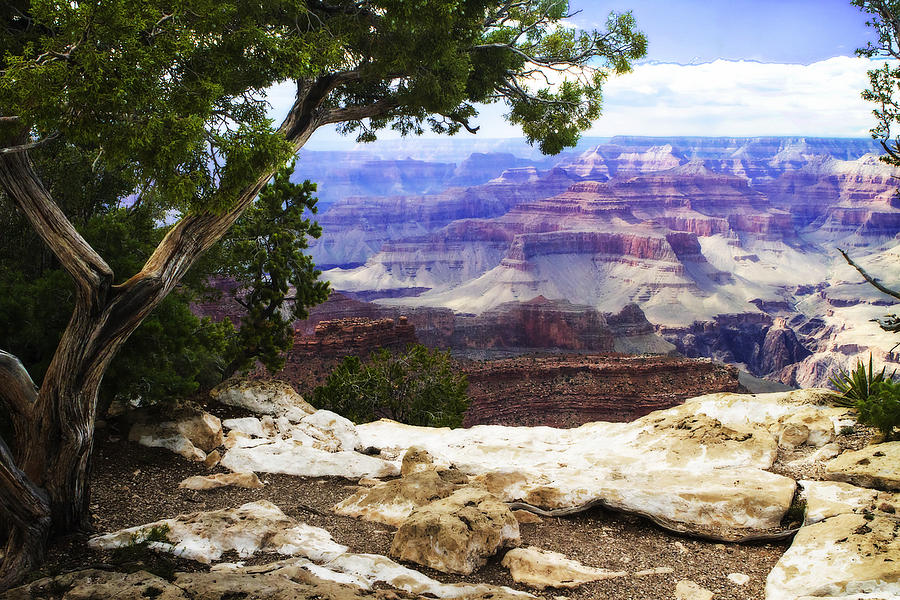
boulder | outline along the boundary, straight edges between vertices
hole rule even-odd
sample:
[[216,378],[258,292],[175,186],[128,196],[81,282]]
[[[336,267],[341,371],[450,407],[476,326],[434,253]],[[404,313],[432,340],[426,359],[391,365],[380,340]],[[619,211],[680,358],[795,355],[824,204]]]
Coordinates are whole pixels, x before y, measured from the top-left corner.
[[484,564],[499,548],[518,545],[520,540],[518,523],[507,506],[485,490],[472,487],[465,487],[444,498],[414,510],[398,529],[391,544],[390,555],[401,560],[413,562],[447,573],[469,574]]
[[501,564],[510,570],[510,574],[517,583],[521,583],[542,590],[548,587],[557,588],[574,588],[589,582],[627,576],[626,572],[614,571],[586,566],[576,561],[567,558],[562,554],[541,549],[533,546],[525,548],[515,548],[506,553]]
[[437,466],[434,463],[434,458],[428,451],[423,448],[412,446],[404,453],[401,465],[401,476],[405,476],[422,471],[436,470]]
[[[374,456],[370,456],[350,451],[329,452],[315,447],[312,439],[307,437],[308,442],[291,439],[284,440],[250,439],[244,433],[233,440],[233,444],[223,458],[220,464],[227,469],[237,472],[247,471],[285,474],[311,477],[334,476],[356,479],[367,477],[376,478],[399,475],[399,466]],[[229,438],[236,432],[229,433]]]
[[803,489],[803,497],[807,502],[806,524],[820,521],[826,518],[848,513],[881,513],[885,515],[894,515],[900,512],[900,493],[891,493],[868,488],[864,488],[841,482],[827,481],[799,481]]
[[342,451],[351,452],[361,448],[360,440],[353,423],[341,415],[325,410],[318,410],[311,414],[301,419],[296,429],[321,443],[321,449],[333,452]]
[[150,421],[135,423],[130,429],[129,440],[150,447],[164,447],[191,460],[204,461],[207,453],[221,445],[224,441],[221,422],[217,417],[198,409],[183,409],[175,414],[172,419],[159,422]]
[[329,560],[346,552],[347,548],[334,542],[326,531],[300,523],[287,516],[271,502],[260,501],[245,504],[238,508],[188,514],[91,538],[88,546],[104,549],[111,549],[144,542],[152,531],[165,531],[166,542],[154,541],[148,543],[148,547],[207,564],[219,559],[224,552],[233,550],[241,557],[248,557],[260,551],[273,552],[286,555],[300,554],[312,560]]
[[222,473],[209,476],[195,476],[189,477],[179,483],[179,488],[197,490],[209,490],[229,486],[252,489],[264,487],[263,484],[255,473],[249,472],[242,473]]
[[696,583],[690,580],[680,580],[676,586],[674,596],[675,600],[711,600],[714,596],[713,592],[700,586]]
[[888,490],[900,490],[900,441],[869,445],[861,450],[844,453],[827,463],[825,477],[830,480],[846,482],[863,487],[876,488]]
[[766,579],[766,600],[795,600],[805,597],[851,597],[856,594],[871,594],[870,598],[900,598],[900,523],[894,518],[879,515],[841,514],[801,528],[795,537],[793,543],[778,562]]
[[225,405],[244,409],[259,415],[283,416],[294,422],[298,422],[306,416],[315,412],[315,408],[306,402],[287,382],[275,380],[229,380],[217,386],[210,391],[210,396],[215,400]]
[[62,597],[68,600],[145,600],[152,598],[159,600],[194,600],[182,588],[146,571],[140,571],[133,573],[121,573],[90,569],[40,579],[7,592],[5,596],[1,595],[6,600],[31,600],[41,598],[57,598]]
[[378,483],[372,487],[361,490],[334,506],[333,511],[337,514],[387,524],[399,528],[415,509],[425,506],[436,500],[448,497],[463,486],[466,477],[455,471],[438,472],[434,471],[421,471],[398,479]]
[[536,514],[522,509],[512,511],[515,518],[521,524],[538,524],[543,522],[543,519]]
[[[335,543],[327,531],[300,523],[287,516],[271,503],[262,501],[246,504],[236,509],[195,513],[127,529],[90,540],[90,546],[108,549],[142,543],[155,528],[154,539],[159,539],[159,532],[166,526],[165,541],[147,542],[151,549],[209,563],[219,560],[223,552],[234,551],[239,557],[246,558],[261,552],[277,553],[289,557],[273,563],[245,566],[232,562],[213,565],[209,573],[177,574],[175,582],[191,600],[221,600],[240,598],[264,600],[277,599],[339,600],[344,598],[369,597],[397,600],[397,593],[383,588],[389,587],[409,593],[434,598],[456,598],[502,600],[533,598],[528,594],[503,587],[478,584],[444,584],[381,555],[349,553],[345,546]],[[97,600],[105,598],[133,598],[129,595],[118,595],[115,590],[108,595],[85,595],[78,598]],[[48,597],[33,594],[26,588],[15,600]],[[299,587],[289,585],[288,581],[303,585]],[[144,597],[154,597],[152,591]]]

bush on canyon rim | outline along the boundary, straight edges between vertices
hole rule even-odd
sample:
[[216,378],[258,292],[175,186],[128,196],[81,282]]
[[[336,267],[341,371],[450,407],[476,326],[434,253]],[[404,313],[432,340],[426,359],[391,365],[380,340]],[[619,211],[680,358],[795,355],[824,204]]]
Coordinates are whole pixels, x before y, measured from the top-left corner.
[[314,389],[313,403],[316,407],[331,410],[359,423],[385,418],[413,425],[437,427],[460,427],[469,401],[467,395],[468,381],[452,365],[449,354],[417,344],[409,348],[405,354],[393,354],[384,348],[374,352],[368,364],[363,364],[358,357],[350,356],[332,371],[325,384]]

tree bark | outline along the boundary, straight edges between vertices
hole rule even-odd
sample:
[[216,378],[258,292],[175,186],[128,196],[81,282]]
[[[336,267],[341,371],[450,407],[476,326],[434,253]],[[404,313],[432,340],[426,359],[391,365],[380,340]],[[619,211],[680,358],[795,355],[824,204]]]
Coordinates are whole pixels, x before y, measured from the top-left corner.
[[[113,285],[113,271],[79,234],[52,199],[34,169],[27,152],[0,154],[0,188],[12,199],[76,283],[76,306],[37,393],[22,365],[7,353],[0,353],[0,411],[10,414],[14,435],[12,451],[0,437],[0,523],[7,522],[5,555],[0,559],[0,592],[12,586],[41,561],[48,537],[88,528],[89,524],[89,472],[98,389],[109,362],[139,324],[178,283],[202,253],[220,239],[271,178],[277,166],[272,164],[240,191],[229,212],[189,214],[170,230],[138,274],[119,285]],[[296,101],[279,129],[297,152],[326,118],[320,109],[334,88],[344,82],[341,75],[333,75],[299,83]],[[0,526],[0,544],[4,532]]]

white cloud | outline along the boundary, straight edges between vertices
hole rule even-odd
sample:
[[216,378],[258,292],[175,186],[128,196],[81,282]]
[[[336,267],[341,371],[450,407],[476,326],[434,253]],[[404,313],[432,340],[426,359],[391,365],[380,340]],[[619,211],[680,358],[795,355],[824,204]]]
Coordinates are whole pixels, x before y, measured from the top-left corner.
[[[601,136],[625,135],[774,136],[867,137],[873,124],[872,106],[859,96],[868,85],[867,70],[877,65],[863,58],[835,57],[808,65],[721,60],[695,65],[652,63],[637,66],[632,73],[613,77],[604,85],[604,114],[586,135]],[[476,123],[481,137],[521,137],[521,131],[502,120],[503,105],[482,106]],[[295,91],[294,85],[286,84],[270,89],[269,99],[276,108],[272,116],[283,116],[292,102]],[[314,141],[325,142],[339,138],[331,127],[315,133]],[[398,137],[392,131],[378,136],[387,139]]]
[[604,136],[621,134],[644,135],[718,135],[741,136],[774,135],[835,136],[866,136],[873,123],[872,106],[861,99],[860,93],[868,84],[867,71],[873,64],[862,58],[836,57],[807,65],[718,60],[700,65],[648,64],[637,66],[632,73],[611,79],[604,88],[604,114],[588,134]]

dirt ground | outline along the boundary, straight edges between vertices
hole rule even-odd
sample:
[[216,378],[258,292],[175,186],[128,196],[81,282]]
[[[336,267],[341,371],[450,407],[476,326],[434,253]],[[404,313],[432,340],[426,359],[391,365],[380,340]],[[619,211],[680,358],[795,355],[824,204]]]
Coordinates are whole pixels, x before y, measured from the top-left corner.
[[[612,512],[599,508],[567,518],[544,518],[542,523],[521,525],[522,543],[558,552],[589,565],[628,572],[630,576],[589,584],[573,590],[546,590],[538,592],[516,584],[500,564],[501,554],[472,576],[460,577],[419,568],[431,577],[445,582],[474,581],[508,586],[551,598],[638,600],[673,599],[676,582],[687,578],[715,593],[715,598],[723,600],[755,600],[763,597],[766,576],[790,543],[717,544],[674,535],[639,517]],[[329,530],[335,540],[358,552],[387,554],[393,534],[392,527],[334,515],[331,507],[357,490],[356,482],[340,478],[309,478],[261,473],[265,488],[252,490],[225,488],[204,492],[177,489],[178,483],[188,476],[210,473],[202,464],[190,462],[166,450],[146,448],[127,441],[127,432],[112,424],[98,431],[93,464],[91,508],[96,533],[104,533],[185,513],[233,507],[255,500],[270,500],[295,519]],[[106,552],[91,550],[86,545],[88,533],[55,542],[46,565],[31,578],[91,567],[101,567],[131,570],[148,567],[140,558],[134,563]],[[206,565],[186,560],[161,557],[165,568],[179,571],[208,569]],[[741,586],[727,578],[732,572],[749,575],[749,582]],[[637,576],[632,573],[657,568],[670,572]],[[256,556],[251,562],[270,562],[278,556]]]

